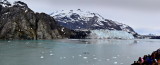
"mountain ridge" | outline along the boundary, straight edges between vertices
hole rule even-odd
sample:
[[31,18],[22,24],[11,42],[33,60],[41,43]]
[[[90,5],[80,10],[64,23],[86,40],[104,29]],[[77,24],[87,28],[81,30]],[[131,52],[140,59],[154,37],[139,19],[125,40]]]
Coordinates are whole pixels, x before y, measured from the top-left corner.
[[114,30],[125,31],[132,34],[136,37],[138,36],[138,33],[134,31],[131,27],[125,24],[124,24],[114,21],[107,19],[106,19],[97,13],[93,13],[88,11],[84,11],[80,9],[76,9],[78,10],[63,10],[54,12],[51,14],[49,15],[53,16],[54,19],[61,25],[67,28],[74,30],[94,30],[101,29]]
[[66,28],[59,26],[56,21],[55,21],[53,17],[49,16],[48,14],[42,13],[38,13],[33,11],[29,8],[28,7],[26,3],[20,1],[16,1],[13,5],[6,5],[10,3],[8,2],[1,2],[0,7],[0,39],[7,40],[32,40],[49,39],[56,39],[69,38],[72,33],[72,31]]

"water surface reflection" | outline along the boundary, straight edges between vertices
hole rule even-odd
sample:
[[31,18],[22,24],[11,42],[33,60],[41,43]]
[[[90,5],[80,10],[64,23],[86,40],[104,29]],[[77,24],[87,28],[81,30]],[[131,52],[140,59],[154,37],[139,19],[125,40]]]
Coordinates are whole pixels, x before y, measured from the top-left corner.
[[0,65],[116,65],[114,64],[121,65],[129,65],[135,61],[140,56],[151,53],[153,51],[154,51],[159,48],[160,44],[160,41],[158,40],[113,40],[107,40],[87,39],[76,40],[70,39],[64,39],[62,40],[48,40],[28,41],[0,41]]

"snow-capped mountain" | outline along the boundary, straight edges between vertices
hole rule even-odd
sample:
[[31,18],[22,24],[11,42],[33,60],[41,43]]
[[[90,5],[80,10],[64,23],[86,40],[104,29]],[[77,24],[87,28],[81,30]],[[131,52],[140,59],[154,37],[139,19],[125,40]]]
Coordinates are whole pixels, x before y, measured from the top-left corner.
[[61,25],[70,29],[75,30],[98,30],[103,29],[112,30],[125,31],[134,35],[135,36],[137,36],[137,34],[130,26],[117,22],[107,19],[103,18],[102,16],[97,13],[93,13],[88,11],[86,12],[87,11],[83,11],[79,9],[77,10],[65,10],[53,12],[53,13],[49,15],[53,16],[56,21]]
[[91,30],[91,32],[88,37],[88,38],[97,39],[134,39],[134,36],[131,34],[124,31],[110,30]]

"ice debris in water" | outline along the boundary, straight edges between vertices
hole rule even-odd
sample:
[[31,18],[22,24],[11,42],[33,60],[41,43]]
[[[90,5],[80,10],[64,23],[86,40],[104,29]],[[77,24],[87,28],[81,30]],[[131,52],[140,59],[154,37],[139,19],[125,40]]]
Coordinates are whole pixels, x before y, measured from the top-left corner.
[[67,57],[62,57],[65,59]]
[[96,60],[98,58],[92,58]]
[[111,59],[106,59],[108,61]]
[[51,52],[50,56],[54,55],[52,54]]
[[111,58],[116,59],[118,57],[113,57]]
[[42,59],[45,57],[43,56],[39,57]]
[[74,56],[71,57],[74,58]]
[[117,64],[119,62],[114,62],[114,64]]
[[81,56],[83,55],[78,55]]
[[12,41],[7,41],[10,42]]
[[87,59],[89,57],[83,57],[83,59]]

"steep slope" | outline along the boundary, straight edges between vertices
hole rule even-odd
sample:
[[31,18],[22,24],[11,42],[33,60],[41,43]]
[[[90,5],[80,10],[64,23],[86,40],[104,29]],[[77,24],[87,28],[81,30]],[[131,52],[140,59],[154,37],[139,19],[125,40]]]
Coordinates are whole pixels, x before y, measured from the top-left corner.
[[79,9],[77,10],[72,10],[66,11],[68,10],[64,11],[65,10],[54,12],[50,15],[53,16],[58,23],[63,26],[73,30],[98,30],[102,29],[113,30],[121,31],[125,31],[133,35],[135,36],[133,37],[137,37],[138,35],[130,26],[120,23],[110,20],[104,18],[100,15],[96,13],[86,12]]
[[71,32],[71,31],[65,28],[58,25],[57,24],[53,18],[53,17],[50,16],[44,13],[36,13],[29,8],[28,7],[24,2],[18,1],[12,5],[8,2],[1,2],[0,5],[0,39],[11,40],[16,40],[14,39],[23,40],[29,40],[46,39],[51,39],[68,38],[70,36]]

